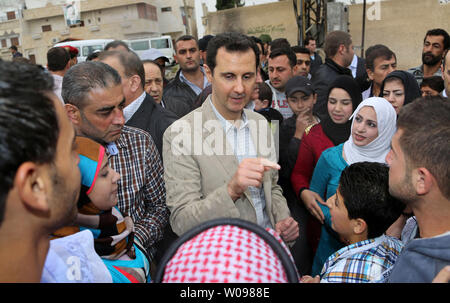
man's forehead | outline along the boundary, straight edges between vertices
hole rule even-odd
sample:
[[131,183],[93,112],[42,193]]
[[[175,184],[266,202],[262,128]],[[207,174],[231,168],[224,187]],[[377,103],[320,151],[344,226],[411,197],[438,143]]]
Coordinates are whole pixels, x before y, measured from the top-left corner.
[[296,53],[296,57],[301,59],[306,60],[310,59],[310,55],[309,54],[301,53]]
[[284,54],[279,56],[278,56],[274,58],[269,58],[268,63],[269,61],[269,66],[281,66],[290,65],[289,63],[289,59],[286,54],[285,56]]
[[445,38],[441,35],[430,35],[426,36],[425,40],[433,43],[436,42],[438,42],[443,45],[444,39]]
[[86,105],[92,105],[96,107],[108,105],[115,105],[121,102],[123,98],[122,85],[118,84],[119,85],[115,85],[103,87],[96,87],[90,90],[88,97],[89,101]]
[[[239,59],[246,59],[246,56],[251,56],[253,65],[255,65],[255,70],[251,71],[256,73],[256,55],[254,51],[250,48],[244,51],[229,51],[224,47],[220,47],[217,52],[216,59],[216,69],[220,65],[225,67],[229,67],[237,64],[231,64],[232,62],[225,60],[224,56],[227,54]],[[234,59],[230,59],[233,60],[234,62]]]
[[193,47],[197,47],[197,44],[195,40],[181,40],[176,43],[177,49],[184,49]]

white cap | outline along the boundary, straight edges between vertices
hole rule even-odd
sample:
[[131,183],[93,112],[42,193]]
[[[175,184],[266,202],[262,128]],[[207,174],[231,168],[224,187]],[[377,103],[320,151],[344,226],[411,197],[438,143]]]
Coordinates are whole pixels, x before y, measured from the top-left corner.
[[165,61],[169,62],[169,59],[165,56],[162,53],[162,52],[157,49],[154,48],[150,48],[150,49],[142,51],[140,55],[141,60],[155,60],[162,57]]

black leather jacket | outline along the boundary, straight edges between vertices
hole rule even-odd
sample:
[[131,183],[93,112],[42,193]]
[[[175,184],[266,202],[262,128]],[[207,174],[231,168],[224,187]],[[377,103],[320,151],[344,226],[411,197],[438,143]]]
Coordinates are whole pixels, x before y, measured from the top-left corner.
[[164,89],[163,96],[162,98],[166,109],[176,114],[180,118],[192,111],[195,108],[194,103],[197,97],[196,93],[185,83],[180,80],[180,69],[176,75],[167,85]]

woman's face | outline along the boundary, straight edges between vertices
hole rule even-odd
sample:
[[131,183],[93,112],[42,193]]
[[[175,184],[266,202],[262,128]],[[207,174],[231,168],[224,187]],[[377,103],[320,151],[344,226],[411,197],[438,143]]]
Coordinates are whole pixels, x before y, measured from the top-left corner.
[[358,146],[366,146],[375,139],[378,135],[378,127],[377,116],[375,110],[370,106],[363,106],[354,118],[352,129],[352,136],[354,144]]
[[109,166],[106,154],[103,158],[102,164],[99,172],[94,186],[91,192],[88,196],[94,205],[101,210],[109,210],[117,204],[118,200],[118,186],[117,182],[120,177],[119,173],[118,173]]
[[353,112],[353,107],[352,100],[350,96],[344,89],[339,88],[335,88],[330,91],[327,104],[328,112],[333,122],[337,124],[342,124],[346,123],[349,119]]
[[398,114],[404,103],[405,99],[405,93],[403,84],[401,80],[400,79],[396,79],[385,83],[383,91],[383,96],[385,99],[389,101],[394,108],[397,114]]

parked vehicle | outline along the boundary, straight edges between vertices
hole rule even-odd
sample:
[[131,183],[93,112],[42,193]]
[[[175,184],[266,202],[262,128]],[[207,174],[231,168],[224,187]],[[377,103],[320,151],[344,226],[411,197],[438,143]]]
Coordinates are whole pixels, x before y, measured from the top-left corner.
[[79,40],[63,42],[58,43],[54,45],[54,47],[58,47],[68,45],[72,46],[77,48],[79,52],[78,55],[78,62],[82,62],[85,61],[87,56],[93,52],[98,50],[102,51],[106,45],[107,44],[112,41],[115,41],[112,39],[94,39],[90,40]]
[[156,37],[140,39],[130,40],[125,40],[128,44],[131,49],[139,56],[145,51],[151,48],[157,49],[165,56],[169,59],[169,64],[172,65],[174,64],[174,58],[175,52],[171,36],[166,35],[164,36]]

